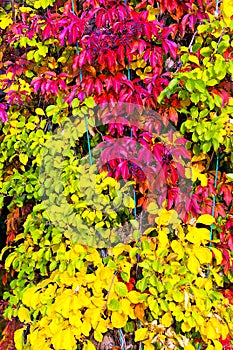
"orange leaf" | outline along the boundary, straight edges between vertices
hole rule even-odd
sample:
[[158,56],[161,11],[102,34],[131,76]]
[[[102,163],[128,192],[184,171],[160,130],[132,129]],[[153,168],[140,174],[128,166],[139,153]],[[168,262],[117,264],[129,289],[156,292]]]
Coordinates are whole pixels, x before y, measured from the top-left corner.
[[143,321],[144,317],[144,313],[145,315],[143,305],[139,303],[139,304],[136,305],[135,310],[135,315],[139,320]]

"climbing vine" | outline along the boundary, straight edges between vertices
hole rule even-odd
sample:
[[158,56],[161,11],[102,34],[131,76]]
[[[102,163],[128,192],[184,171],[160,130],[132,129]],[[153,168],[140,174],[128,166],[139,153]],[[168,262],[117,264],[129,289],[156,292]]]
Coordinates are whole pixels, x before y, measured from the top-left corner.
[[2,335],[0,346],[5,349],[85,349],[186,349],[231,349],[233,336],[232,311],[232,268],[233,235],[232,195],[233,185],[232,162],[233,131],[232,58],[233,3],[227,0],[220,3],[211,0],[141,1],[90,0],[78,1],[47,0],[2,2],[0,9],[0,183],[1,271],[3,299],[0,303]]

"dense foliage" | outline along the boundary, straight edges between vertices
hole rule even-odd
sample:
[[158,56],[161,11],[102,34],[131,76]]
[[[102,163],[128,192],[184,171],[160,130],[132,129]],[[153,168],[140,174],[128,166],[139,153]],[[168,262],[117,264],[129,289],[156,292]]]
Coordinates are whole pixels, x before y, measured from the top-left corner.
[[3,299],[0,303],[2,332],[1,349],[63,350],[124,349],[232,349],[233,329],[233,291],[231,287],[233,267],[233,170],[233,98],[232,94],[233,56],[233,4],[231,0],[223,0],[221,5],[212,0],[171,0],[147,1],[85,0],[81,1],[43,0],[16,0],[1,4],[0,13],[0,190],[2,263],[1,271]]

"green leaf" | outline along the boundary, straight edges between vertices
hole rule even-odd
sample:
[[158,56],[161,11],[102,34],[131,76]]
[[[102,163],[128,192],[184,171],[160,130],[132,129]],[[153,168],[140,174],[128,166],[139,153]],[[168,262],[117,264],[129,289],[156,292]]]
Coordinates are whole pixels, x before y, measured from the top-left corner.
[[204,142],[202,146],[202,149],[205,154],[207,154],[209,151],[211,147],[211,142],[209,141],[205,142]]

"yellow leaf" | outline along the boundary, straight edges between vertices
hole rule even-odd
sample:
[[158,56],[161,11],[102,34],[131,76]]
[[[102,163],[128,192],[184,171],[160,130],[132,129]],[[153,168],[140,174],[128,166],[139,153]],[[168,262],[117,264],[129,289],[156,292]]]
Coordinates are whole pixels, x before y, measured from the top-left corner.
[[193,251],[196,257],[197,257],[201,264],[210,263],[211,263],[212,259],[212,255],[211,251],[207,248],[203,247],[198,247],[200,248],[194,248],[194,251]]
[[222,254],[220,250],[216,248],[211,247],[211,249],[214,254],[214,256],[216,260],[217,265],[221,264],[222,260]]
[[135,342],[146,340],[147,336],[148,330],[147,328],[140,328],[136,330],[135,333]]
[[102,333],[95,330],[94,333],[94,338],[97,342],[101,343],[99,342],[102,342],[103,338],[103,334]]
[[169,244],[169,242],[167,232],[167,228],[164,228],[160,229],[158,236],[159,246],[159,248],[166,248]]
[[23,334],[24,328],[21,328],[17,330],[14,333],[14,343],[15,341],[16,350],[23,350],[24,345],[23,338]]
[[28,288],[23,294],[22,299],[23,304],[30,307],[32,306],[31,301],[32,298],[37,289],[37,287],[30,287],[32,288]]
[[210,225],[214,223],[215,222],[215,218],[209,214],[204,214],[202,215],[197,219],[196,223],[202,223],[200,224]]
[[132,198],[129,196],[125,196],[124,200],[123,198],[123,203],[125,207],[132,208],[132,210],[135,206],[135,203],[133,199],[134,198]]
[[44,116],[45,114],[44,110],[41,108],[36,108],[35,111],[36,114],[39,115]]
[[147,341],[143,342],[144,346],[144,350],[154,350],[155,348],[153,344],[152,345],[151,340],[145,340]]
[[171,243],[171,247],[174,252],[178,254],[178,257],[177,255],[178,260],[182,259],[184,255],[183,245],[178,241],[177,240],[173,240]]
[[169,210],[163,209],[159,211],[159,217],[155,220],[158,225],[162,225],[166,226],[170,224],[180,223],[179,222],[178,215],[176,211],[174,210]]
[[124,298],[120,300],[121,309],[125,315],[128,315],[131,319],[135,319],[136,318],[134,310],[135,309],[131,307],[131,304],[129,300]]
[[21,306],[18,311],[18,317],[20,321],[24,323],[28,323],[31,322],[30,314],[28,309],[22,306]]
[[170,312],[168,312],[164,314],[161,320],[161,323],[166,327],[170,327],[173,321],[173,320],[172,316]]
[[185,332],[189,332],[190,331],[192,327],[186,322],[183,322],[181,326],[181,330],[185,333]]
[[223,348],[221,343],[217,340],[213,340],[215,350],[222,350],[222,348]]
[[10,15],[6,15],[0,19],[0,28],[2,29],[6,29],[9,25],[13,23],[12,18],[11,20]]
[[184,348],[184,350],[195,350],[195,348],[189,341],[188,346],[187,344]]
[[210,343],[206,349],[207,350],[215,350],[215,349]]
[[87,337],[89,336],[91,329],[91,325],[90,321],[85,319],[82,324],[81,329],[82,333]]
[[156,20],[157,19],[156,16],[160,14],[160,10],[159,8],[155,8],[150,5],[147,6],[148,14],[148,21]]
[[223,0],[222,3],[222,7],[221,5],[222,9],[223,17],[225,21],[227,24],[228,26],[230,23],[230,19],[233,14],[233,0]]
[[134,304],[137,304],[142,301],[139,301],[139,298],[141,294],[139,292],[135,291],[131,291],[127,294],[127,298],[131,301],[130,302]]
[[208,229],[204,228],[198,228],[190,226],[188,228],[188,234],[184,237],[190,242],[195,244],[208,243],[206,242],[210,240],[210,232]]
[[85,344],[84,345],[83,350],[96,350],[96,349],[93,343],[88,340],[87,340]]
[[198,274],[200,266],[199,262],[195,256],[190,256],[188,259],[187,266],[190,271],[195,274]]
[[115,328],[122,328],[126,325],[128,318],[128,316],[120,313],[118,312],[112,312],[111,319],[112,326]]
[[200,180],[201,184],[202,187],[207,186],[208,181],[207,176],[206,174],[202,174],[197,168],[193,166],[192,169],[192,180],[194,183],[197,179]]
[[206,333],[207,338],[211,340],[219,338],[218,337],[218,335],[215,328],[212,323],[213,322],[208,322],[206,326],[205,335]]

